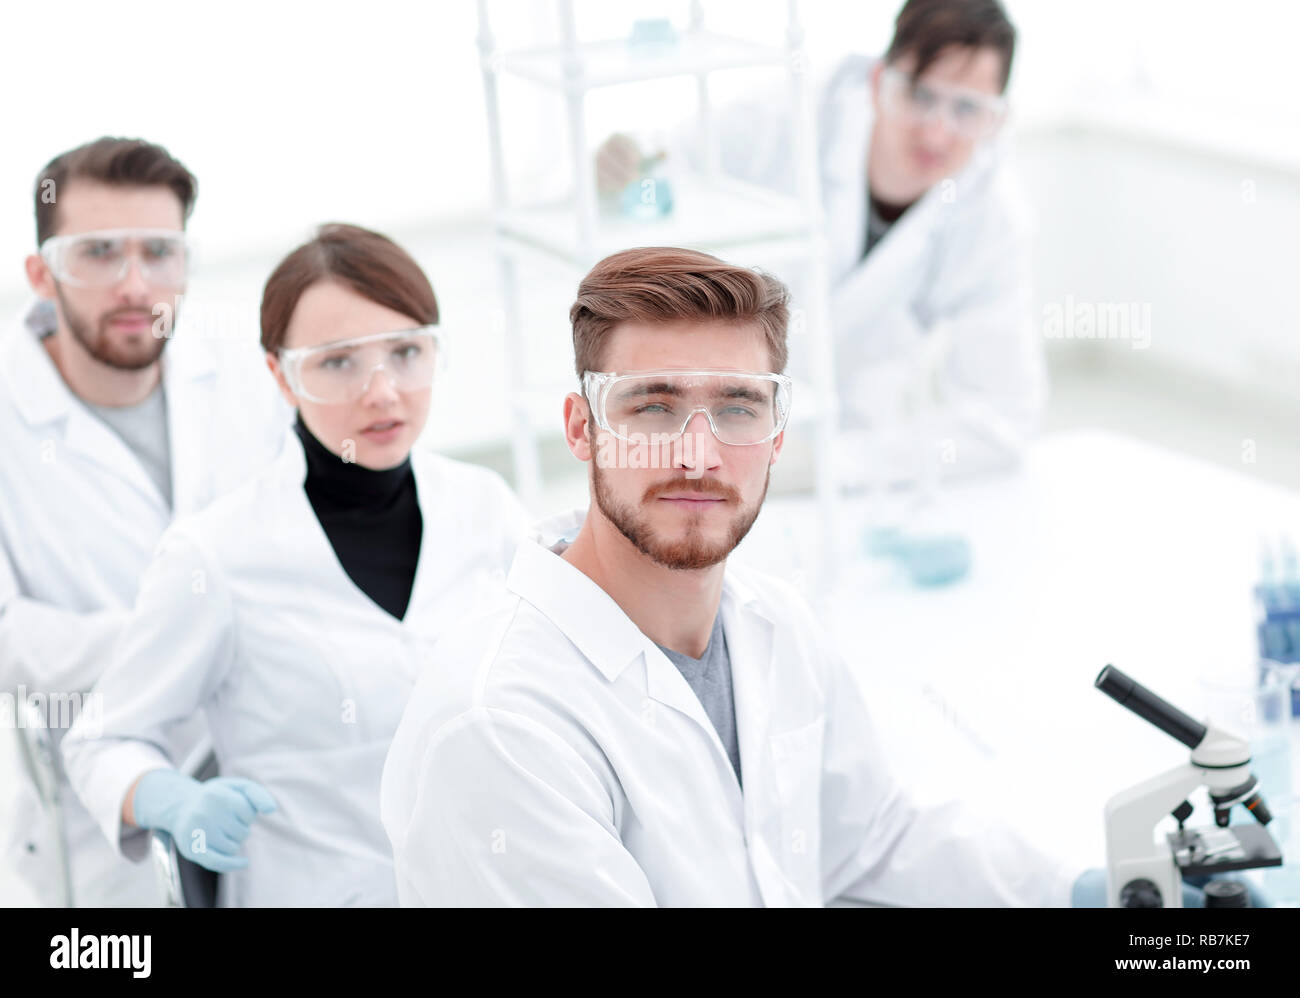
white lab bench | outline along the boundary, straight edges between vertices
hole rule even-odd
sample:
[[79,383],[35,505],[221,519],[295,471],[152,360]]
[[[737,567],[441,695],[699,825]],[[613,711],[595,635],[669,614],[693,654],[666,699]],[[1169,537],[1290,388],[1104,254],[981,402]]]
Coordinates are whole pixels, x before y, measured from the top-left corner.
[[[1203,673],[1250,680],[1257,666],[1252,588],[1257,579],[1260,536],[1300,530],[1300,495],[1121,436],[1089,431],[1047,436],[1032,447],[1023,468],[1014,475],[946,487],[931,506],[915,516],[915,527],[961,531],[974,549],[970,575],[944,588],[917,589],[888,563],[863,555],[861,536],[869,515],[866,501],[848,502],[843,510],[845,563],[831,584],[801,575],[800,546],[815,541],[814,504],[804,499],[771,500],[742,549],[746,560],[800,580],[868,694],[885,753],[921,798],[968,795],[1066,857],[1100,867],[1104,861],[1103,804],[1111,794],[1187,759],[1187,749],[1094,689],[1093,680],[1110,662],[1193,716],[1204,717]],[[1293,775],[1300,772],[1300,735],[1293,727]]]

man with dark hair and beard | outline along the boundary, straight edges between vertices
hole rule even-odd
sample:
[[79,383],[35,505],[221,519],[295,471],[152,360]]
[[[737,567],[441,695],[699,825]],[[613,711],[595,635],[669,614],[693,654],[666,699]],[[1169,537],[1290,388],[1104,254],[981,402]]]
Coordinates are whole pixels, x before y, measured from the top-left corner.
[[[161,534],[174,517],[196,511],[238,484],[276,455],[288,429],[288,413],[263,372],[253,328],[241,343],[238,336],[202,337],[198,328],[173,332],[188,275],[187,223],[198,191],[194,176],[164,149],[142,140],[105,137],[59,155],[41,171],[34,190],[38,250],[25,260],[28,281],[37,297],[0,340],[0,575],[0,691],[13,697],[22,731],[39,722],[55,745],[77,714],[98,709],[91,689],[105,663]],[[152,869],[118,858],[56,771],[51,784],[41,785],[48,772],[20,785],[9,828],[9,861],[45,904],[113,906],[155,903],[159,898]],[[177,753],[194,743],[193,733],[178,732]]]
[[899,787],[881,756],[857,685],[794,586],[726,561],[759,515],[792,400],[786,367],[787,290],[773,278],[688,249],[642,248],[606,257],[582,280],[570,314],[581,389],[564,400],[566,440],[573,455],[590,465],[591,508],[539,526],[536,539],[521,544],[500,597],[439,642],[436,661],[421,676],[389,752],[381,793],[381,815],[394,848],[399,897],[406,905],[821,905],[837,901],[906,905],[1066,905],[1075,873],[993,821],[982,821],[958,805],[920,808]]
[[[855,488],[1005,470],[1019,463],[1040,425],[1048,390],[1042,330],[1032,308],[1032,219],[1006,155],[1007,92],[1018,46],[1017,31],[1000,0],[905,0],[896,16],[892,38],[882,55],[848,54],[815,89],[815,175],[821,198],[837,410],[842,431],[836,471],[840,483]],[[784,87],[764,88],[757,80],[744,96],[705,115],[691,113],[667,143],[681,171],[735,179],[795,196],[800,193],[804,143],[795,140],[799,118]],[[621,134],[606,139],[596,155],[595,178],[599,191],[615,200],[625,191],[635,191],[658,151]]]

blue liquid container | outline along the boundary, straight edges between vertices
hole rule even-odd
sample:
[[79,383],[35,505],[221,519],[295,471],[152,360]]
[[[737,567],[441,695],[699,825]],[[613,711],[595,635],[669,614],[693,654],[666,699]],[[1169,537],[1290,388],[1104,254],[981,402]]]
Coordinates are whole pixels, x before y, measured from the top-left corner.
[[622,191],[619,201],[620,212],[623,217],[634,220],[651,221],[668,217],[673,212],[673,194],[671,182],[665,176],[657,176],[652,173],[628,184]]
[[[1257,623],[1257,640],[1260,659],[1260,679],[1262,684],[1273,663],[1287,665],[1300,663],[1300,579],[1297,575],[1296,552],[1289,538],[1283,537],[1275,547],[1266,541],[1262,547],[1260,561],[1260,579],[1254,589]],[[1300,688],[1293,687],[1290,694],[1292,716],[1300,717]]]

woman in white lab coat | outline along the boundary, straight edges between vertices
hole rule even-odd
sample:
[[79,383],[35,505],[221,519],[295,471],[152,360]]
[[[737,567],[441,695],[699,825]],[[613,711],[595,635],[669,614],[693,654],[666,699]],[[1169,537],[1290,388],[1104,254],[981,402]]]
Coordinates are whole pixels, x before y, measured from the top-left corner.
[[[415,262],[389,239],[360,228],[333,224],[285,259],[267,282],[262,307],[262,338],[271,370],[300,417],[279,460],[247,486],[166,531],[108,669],[94,690],[104,706],[95,723],[74,726],[63,747],[72,785],[109,839],[132,859],[146,856],[149,827],[169,831],[183,855],[222,874],[220,902],[227,905],[390,905],[397,902],[391,853],[377,810],[383,759],[416,677],[441,629],[475,603],[479,587],[500,583],[528,517],[498,475],[415,448],[430,402],[438,313],[433,290]],[[201,784],[182,773],[158,747],[162,728],[201,709],[207,717],[222,778]]]

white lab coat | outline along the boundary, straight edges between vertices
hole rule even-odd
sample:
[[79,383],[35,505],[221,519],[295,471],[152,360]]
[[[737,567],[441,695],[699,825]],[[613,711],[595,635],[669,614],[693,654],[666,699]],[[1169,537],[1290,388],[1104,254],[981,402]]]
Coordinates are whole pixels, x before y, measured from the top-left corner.
[[407,613],[400,621],[375,604],[345,573],[303,488],[307,462],[293,431],[277,462],[245,487],[168,529],[110,665],[96,688],[105,703],[101,738],[74,725],[63,746],[71,783],[109,840],[137,861],[147,852],[147,833],[121,825],[121,809],[127,791],[142,773],[177,762],[158,748],[158,732],[201,710],[207,720],[222,776],[251,778],[266,787],[278,804],[276,812],[258,817],[244,846],[248,867],[222,877],[219,903],[232,906],[379,906],[396,904],[390,848],[379,821],[378,798],[382,762],[429,642],[474,602],[481,587],[500,583],[528,520],[521,505],[496,473],[418,449],[410,455],[423,522],[421,550]]
[[[1034,431],[1046,401],[1046,375],[1042,339],[1033,320],[1029,263],[1031,227],[1027,210],[1004,166],[999,142],[986,143],[958,175],[935,186],[905,212],[865,259],[862,255],[867,229],[867,165],[873,116],[869,78],[874,59],[854,55],[838,65],[817,100],[818,155],[828,247],[836,378],[843,425],[853,439],[878,448],[872,459],[904,464],[909,460],[890,451],[909,451],[947,475],[976,473],[1013,464]],[[793,194],[796,175],[787,99],[776,93],[760,101],[743,102],[716,116],[720,164],[726,173]],[[684,155],[701,163],[701,134],[687,129],[681,136]],[[792,341],[792,363],[799,374],[799,345]]]
[[1074,873],[1006,831],[954,805],[920,810],[894,781],[878,751],[860,692],[796,590],[780,581],[727,565],[721,609],[731,664],[744,793],[703,707],[677,669],[596,583],[547,548],[557,537],[575,537],[582,513],[542,525],[538,542],[521,543],[503,593],[439,644],[436,668],[425,669],[395,736],[383,776],[382,817],[394,848],[399,895],[404,905],[526,905],[803,906],[858,902],[898,905],[1065,905]]
[[[69,390],[28,322],[30,307],[8,328],[0,345],[0,438],[4,443],[4,460],[0,462],[0,691],[40,694],[87,692],[101,673],[154,550],[173,513],[147,472],[123,440]],[[280,446],[289,415],[253,343],[216,342],[187,337],[183,323],[162,356],[175,515],[195,512],[269,463]],[[97,905],[157,904],[159,895],[153,871],[125,863],[109,847],[70,791],[62,793],[76,904]],[[59,904],[53,831],[29,780],[21,779],[7,842],[8,859],[44,904]],[[184,744],[196,736],[177,732]]]

